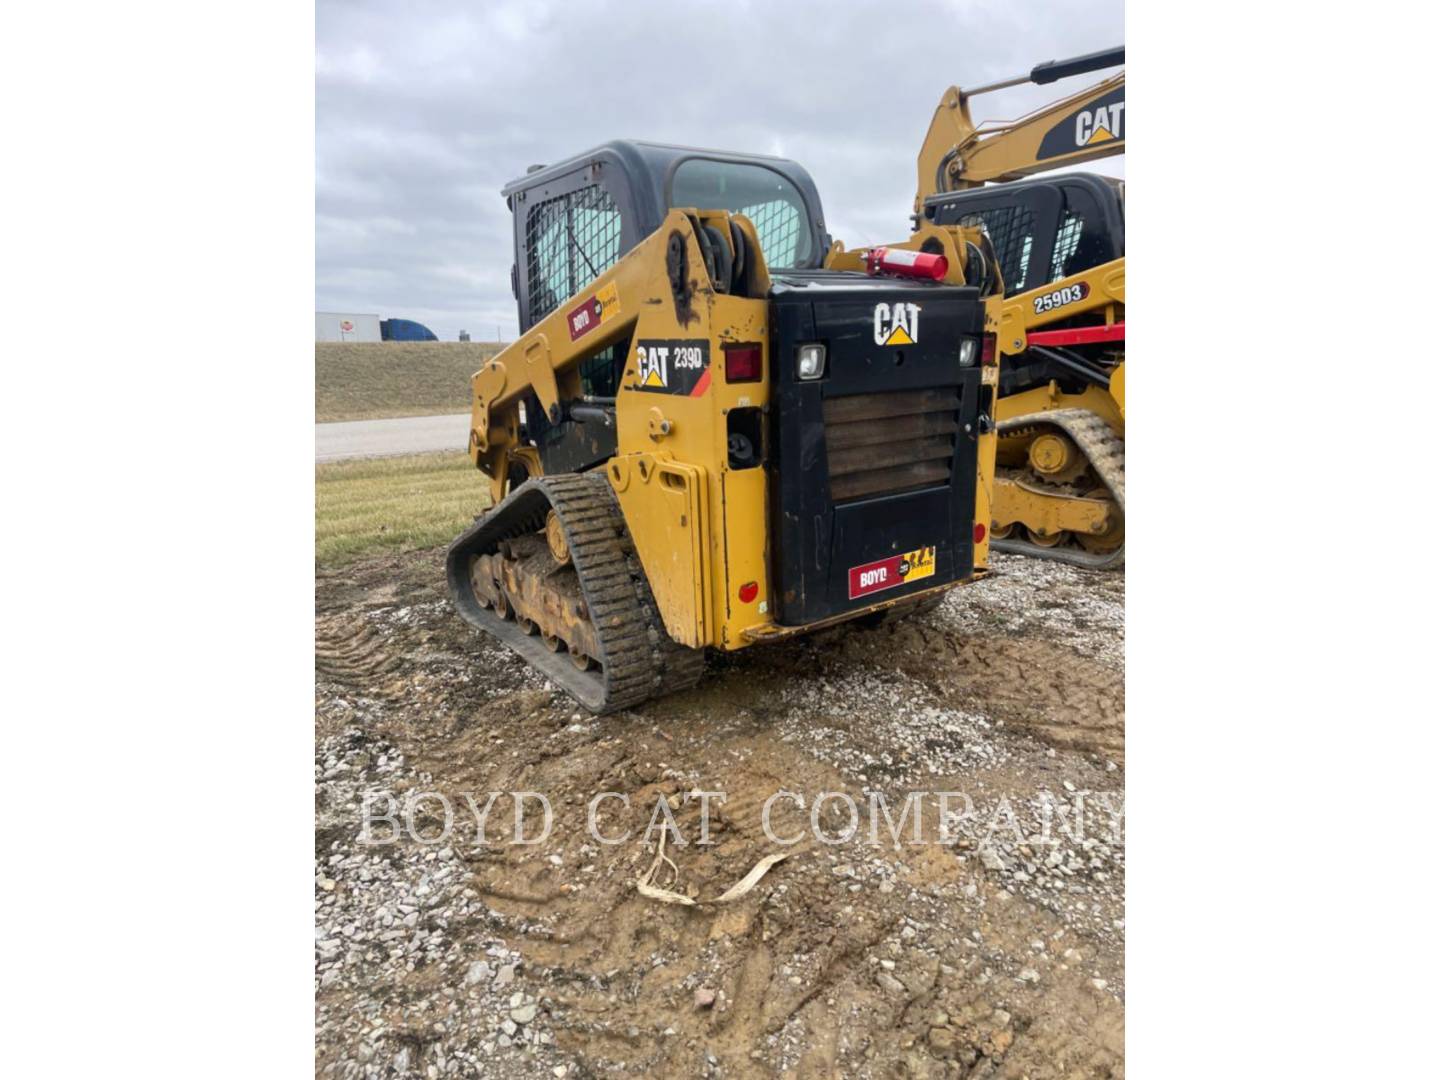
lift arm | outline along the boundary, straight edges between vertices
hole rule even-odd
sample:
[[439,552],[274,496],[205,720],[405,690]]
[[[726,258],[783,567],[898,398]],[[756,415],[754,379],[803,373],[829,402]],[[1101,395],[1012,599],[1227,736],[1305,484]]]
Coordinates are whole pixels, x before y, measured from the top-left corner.
[[1093,86],[1070,95],[1014,121],[980,128],[970,118],[970,100],[980,94],[1027,83],[1043,85],[1059,79],[1124,64],[1123,46],[1075,58],[1038,65],[1027,74],[970,89],[949,87],[936,110],[918,156],[915,213],[922,214],[926,197],[939,193],[978,187],[989,181],[1006,181],[1063,166],[1095,160],[1125,152],[1125,77],[1122,71]]
[[759,297],[768,293],[769,279],[753,224],[743,217],[724,212],[672,209],[658,228],[621,259],[489,361],[472,378],[472,412],[468,451],[476,466],[490,477],[495,502],[504,496],[511,460],[524,463],[529,472],[539,472],[533,449],[522,446],[519,404],[533,390],[552,424],[564,420],[567,408],[582,398],[579,365],[603,349],[628,337],[646,306],[671,308],[676,326],[682,329],[696,317],[691,310],[703,290]]

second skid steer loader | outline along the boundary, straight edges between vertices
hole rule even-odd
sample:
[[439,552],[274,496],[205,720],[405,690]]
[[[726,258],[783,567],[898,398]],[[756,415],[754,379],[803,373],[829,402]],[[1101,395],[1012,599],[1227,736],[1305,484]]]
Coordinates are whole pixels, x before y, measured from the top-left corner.
[[945,91],[919,153],[915,221],[919,232],[939,226],[983,226],[992,244],[1006,293],[997,336],[1002,372],[996,415],[999,438],[993,536],[997,550],[1042,556],[1092,568],[1119,567],[1124,558],[1125,304],[1124,183],[1108,176],[1055,170],[1123,153],[1126,140],[1124,71],[1061,98],[1011,123],[975,124],[969,110],[977,96],[1024,83],[1043,84],[1124,64],[1123,47],[1040,65],[1024,75],[983,86]]

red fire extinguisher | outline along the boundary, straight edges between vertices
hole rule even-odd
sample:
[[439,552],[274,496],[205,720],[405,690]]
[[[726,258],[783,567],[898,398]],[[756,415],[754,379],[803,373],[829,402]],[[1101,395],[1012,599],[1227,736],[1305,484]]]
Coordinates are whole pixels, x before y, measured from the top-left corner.
[[880,246],[869,249],[865,254],[864,259],[867,273],[872,276],[881,274],[927,280],[942,281],[948,272],[948,259],[943,255]]

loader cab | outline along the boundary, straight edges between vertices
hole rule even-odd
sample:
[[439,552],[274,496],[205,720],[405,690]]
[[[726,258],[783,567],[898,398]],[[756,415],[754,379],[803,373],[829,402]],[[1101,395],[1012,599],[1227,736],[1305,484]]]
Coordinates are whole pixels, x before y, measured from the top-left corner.
[[[536,166],[501,190],[512,212],[514,252],[511,279],[522,335],[584,288],[658,228],[671,207],[722,209],[745,214],[755,226],[767,263],[772,270],[820,268],[829,245],[818,190],[805,168],[787,159],[619,139],[552,165]],[[534,402],[526,402],[524,434],[535,443],[547,473],[585,469],[614,454],[614,428],[565,420],[552,425]],[[615,396],[629,343],[624,341],[589,358],[579,369],[584,396],[604,404]]]
[[983,225],[990,236],[1003,277],[1007,296],[1026,292],[1124,256],[1124,181],[1091,173],[1067,173],[1035,180],[1019,181],[932,196],[926,202],[923,216],[939,225]]
[[512,212],[515,258],[511,278],[522,334],[606,270],[662,224],[665,214],[673,207],[721,209],[745,214],[755,225],[767,263],[773,270],[819,268],[828,247],[819,196],[811,176],[797,163],[786,159],[619,139],[553,165],[537,166],[502,190]]

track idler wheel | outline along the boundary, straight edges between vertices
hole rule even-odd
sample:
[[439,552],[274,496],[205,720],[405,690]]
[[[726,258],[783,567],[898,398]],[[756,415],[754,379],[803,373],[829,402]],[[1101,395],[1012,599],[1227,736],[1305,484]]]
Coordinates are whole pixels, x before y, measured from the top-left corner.
[[1039,434],[1032,441],[1028,450],[1028,458],[1030,466],[1038,476],[1050,483],[1067,483],[1081,475],[1087,466],[1086,459],[1072,440],[1058,431]]
[[559,518],[553,509],[547,515],[545,530],[547,545],[554,560],[561,566],[571,565],[571,556],[568,544]]

